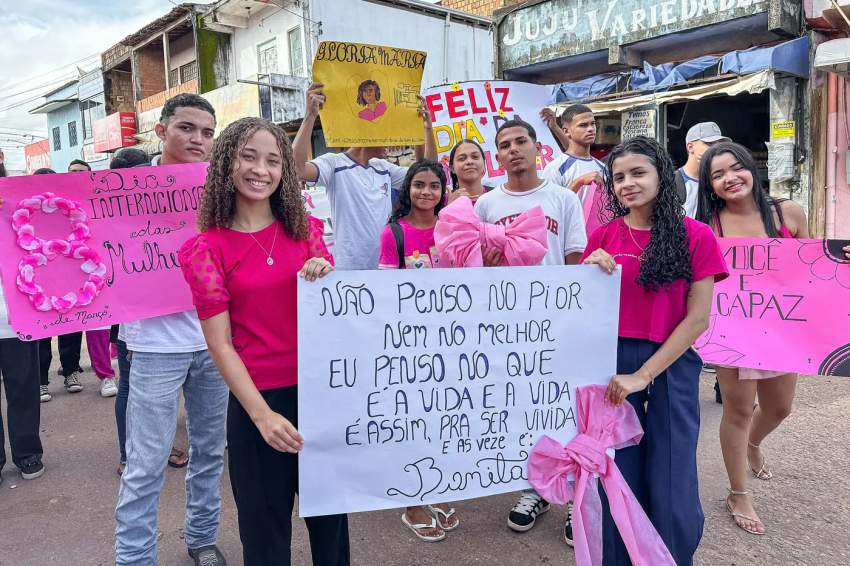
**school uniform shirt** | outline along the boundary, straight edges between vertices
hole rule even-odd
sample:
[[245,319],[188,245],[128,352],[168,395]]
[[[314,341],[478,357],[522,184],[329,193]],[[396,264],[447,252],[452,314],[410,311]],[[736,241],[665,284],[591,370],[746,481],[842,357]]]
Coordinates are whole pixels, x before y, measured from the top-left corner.
[[311,162],[318,168],[318,179],[308,186],[325,186],[329,200],[334,234],[334,257],[337,270],[372,270],[378,268],[379,258],[380,236],[391,211],[393,189],[398,190],[401,186],[408,169],[380,159],[371,159],[367,165],[361,165],[346,153],[329,153],[318,157]]
[[[119,339],[126,343],[128,351],[133,352],[160,353],[188,353],[207,350],[207,346],[195,309],[182,312],[123,323],[119,328]],[[152,166],[160,165],[161,156],[156,156],[152,162]]]
[[[675,280],[667,290],[659,290],[648,293],[635,281],[639,274],[640,266],[639,256],[649,243],[650,230],[630,230],[621,217],[608,224],[598,227],[590,237],[587,248],[582,257],[582,262],[594,251],[601,248],[613,257],[622,270],[620,301],[619,337],[643,339],[663,344],[686,316],[688,289],[685,279]],[[687,217],[685,223],[692,266],[692,279],[694,283],[713,275],[715,283],[721,281],[729,275],[723,254],[715,235],[709,226]]]
[[684,180],[686,189],[686,201],[684,205],[686,215],[690,218],[695,218],[698,204],[698,180],[690,177],[685,172],[683,167],[680,171]]
[[[604,177],[606,174],[606,168],[600,161],[592,157],[586,159],[576,157],[567,153],[563,153],[547,165],[544,169],[542,177],[552,182],[557,185],[568,187],[578,178],[588,173],[599,171]],[[582,205],[584,204],[589,192],[589,185],[585,185],[576,193]]]
[[587,244],[587,239],[582,209],[577,196],[572,191],[544,179],[542,184],[535,188],[524,192],[510,192],[502,185],[491,191],[480,196],[475,205],[476,213],[483,222],[508,226],[520,214],[539,205],[542,209],[547,221],[547,254],[539,265],[565,265],[565,255],[577,252],[583,252]]

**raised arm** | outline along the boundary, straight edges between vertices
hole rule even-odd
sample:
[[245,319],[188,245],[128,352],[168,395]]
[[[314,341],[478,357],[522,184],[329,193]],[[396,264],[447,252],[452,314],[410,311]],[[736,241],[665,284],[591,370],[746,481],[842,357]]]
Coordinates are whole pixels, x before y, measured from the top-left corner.
[[306,102],[307,108],[306,115],[300,127],[293,144],[293,155],[298,178],[306,182],[314,183],[318,180],[319,170],[314,164],[308,162],[313,130],[317,116],[326,99],[323,89],[324,83],[312,83],[306,94]]
[[427,107],[424,97],[418,95],[419,102],[418,113],[422,117],[424,130],[425,142],[424,146],[416,146],[414,149],[414,158],[417,160],[423,157],[434,162],[438,160],[438,153],[436,145],[430,113]]
[[547,107],[541,110],[540,115],[541,119],[545,122],[561,146],[562,151],[568,151],[570,142],[569,137],[558,124],[556,115],[554,111]]

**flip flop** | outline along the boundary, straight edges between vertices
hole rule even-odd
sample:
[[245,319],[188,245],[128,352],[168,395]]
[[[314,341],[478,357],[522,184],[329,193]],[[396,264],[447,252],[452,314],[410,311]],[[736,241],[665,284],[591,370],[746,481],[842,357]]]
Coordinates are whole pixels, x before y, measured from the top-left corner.
[[[186,456],[185,452],[176,449],[172,449],[171,453],[168,459],[168,465],[171,467],[180,469],[186,467],[188,464],[188,457],[184,463],[179,463],[179,461],[183,459],[184,456]],[[178,459],[178,463],[172,462],[171,458],[176,458]]]
[[[727,511],[732,515],[733,519],[739,518],[756,523],[764,527],[762,521],[754,519],[748,516],[733,511],[729,503],[729,496],[726,497],[725,504]],[[761,536],[765,535],[767,533],[753,530],[747,528],[735,521],[735,525],[739,528],[752,535]],[[734,491],[730,488],[726,488],[730,495],[747,495],[749,491]]]
[[[454,508],[450,508],[448,513],[437,507],[431,505],[427,505],[428,510],[433,514],[438,523],[440,528],[445,532],[449,532],[455,529],[459,526],[459,519],[453,526],[447,527],[443,526],[443,523],[449,523],[449,519],[454,515],[456,511]],[[440,516],[442,516],[442,520],[440,520]]]
[[432,518],[430,524],[412,524],[407,520],[405,512],[401,516],[402,523],[406,526],[421,540],[425,542],[438,542],[443,540],[446,536],[445,532],[437,536],[427,536],[422,534],[417,530],[428,528],[438,528],[438,526],[436,518]]

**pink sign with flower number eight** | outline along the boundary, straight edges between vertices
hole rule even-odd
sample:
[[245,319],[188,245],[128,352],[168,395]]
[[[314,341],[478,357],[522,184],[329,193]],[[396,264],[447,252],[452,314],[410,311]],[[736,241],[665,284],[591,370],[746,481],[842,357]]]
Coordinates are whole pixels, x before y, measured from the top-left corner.
[[5,202],[0,214],[0,274],[12,328],[22,340],[32,340],[192,309],[191,294],[183,278],[177,258],[179,247],[195,233],[196,214],[204,185],[207,163],[21,177],[0,179],[0,194]]
[[842,250],[850,241],[842,240],[748,239],[720,238],[720,242],[731,276],[716,285],[709,328],[694,344],[704,361],[716,364],[793,373],[850,377],[850,263]]

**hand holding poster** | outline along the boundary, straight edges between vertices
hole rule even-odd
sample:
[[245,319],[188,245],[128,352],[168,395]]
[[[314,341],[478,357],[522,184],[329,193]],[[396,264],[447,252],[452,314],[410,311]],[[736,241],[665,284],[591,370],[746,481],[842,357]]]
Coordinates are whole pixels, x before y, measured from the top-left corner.
[[506,173],[498,163],[495,136],[500,125],[509,120],[522,119],[534,127],[542,147],[537,167],[539,172],[561,152],[549,128],[539,117],[540,111],[548,105],[552,87],[512,81],[475,81],[440,86],[427,89],[424,94],[434,127],[434,134],[440,158],[444,166],[448,167],[449,153],[456,143],[464,139],[473,139],[485,149],[485,176],[483,183],[489,186],[497,186],[507,181]]
[[704,361],[717,364],[776,371],[850,377],[850,265],[841,249],[849,242],[834,240],[755,239],[720,238],[720,242],[731,276],[716,285],[710,327],[697,341],[695,345]]
[[0,264],[3,288],[12,327],[22,339],[31,340],[192,309],[191,293],[182,276],[177,257],[180,246],[195,233],[196,213],[204,185],[207,163],[0,179],[0,193],[5,201],[0,216]]
[[327,99],[320,114],[327,147],[403,145],[421,145],[425,142],[422,120],[418,113],[420,87],[427,53],[383,46],[335,42],[321,42],[318,47],[313,67],[314,81],[325,84],[324,89]]
[[459,500],[528,488],[526,462],[532,446],[545,434],[565,444],[576,435],[575,389],[587,384],[607,384],[615,372],[620,275],[608,276],[595,266],[550,267],[445,269],[414,271],[333,272],[315,284],[299,281],[298,337],[299,351],[299,429],[306,442],[299,456],[299,511],[302,516],[364,511]]

